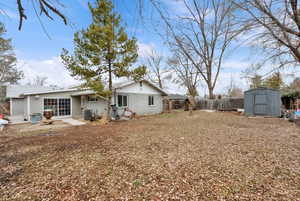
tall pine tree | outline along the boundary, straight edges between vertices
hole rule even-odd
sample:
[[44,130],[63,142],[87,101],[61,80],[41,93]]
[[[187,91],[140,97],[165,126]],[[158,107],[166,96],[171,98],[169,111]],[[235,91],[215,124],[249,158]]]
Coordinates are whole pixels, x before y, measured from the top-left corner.
[[[82,30],[74,34],[74,52],[71,56],[66,49],[63,49],[61,57],[66,68],[70,71],[72,76],[79,78],[85,82],[84,86],[91,88],[99,95],[107,97],[107,115],[110,120],[111,107],[110,107],[112,96],[112,81],[113,77],[131,77],[136,80],[144,76],[146,70],[144,66],[133,69],[132,70],[131,65],[136,62],[138,56],[137,51],[137,42],[135,38],[131,39],[130,40],[121,24],[121,17],[113,11],[113,3],[109,0],[97,0],[95,6],[89,3],[89,9],[92,15],[92,23],[86,30]],[[108,90],[104,89],[103,81],[108,81]]]
[[19,80],[23,78],[23,72],[18,70],[16,66],[16,57],[14,53],[13,54],[13,49],[11,43],[11,39],[6,39],[4,36],[6,32],[4,25],[0,22],[0,85],[7,84],[7,83],[14,84],[18,82]]

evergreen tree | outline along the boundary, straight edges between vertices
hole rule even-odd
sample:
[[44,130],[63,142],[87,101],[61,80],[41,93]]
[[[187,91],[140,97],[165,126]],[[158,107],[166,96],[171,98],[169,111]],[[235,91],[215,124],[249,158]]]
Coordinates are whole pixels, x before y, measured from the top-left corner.
[[250,83],[251,81],[250,88],[255,88],[262,87],[264,86],[262,76],[261,76],[257,74],[254,75],[254,76],[250,78]]
[[14,84],[18,82],[23,76],[23,72],[18,70],[16,67],[16,58],[14,52],[13,54],[13,49],[11,43],[11,39],[5,39],[4,36],[6,32],[4,25],[0,22],[0,85],[7,84],[7,83]]
[[[91,88],[99,95],[107,97],[107,115],[110,120],[110,107],[112,95],[112,81],[113,77],[131,77],[136,80],[137,80],[143,77],[146,71],[144,65],[132,70],[131,65],[136,62],[138,56],[136,38],[131,39],[130,40],[121,24],[121,17],[113,11],[113,3],[109,0],[97,0],[95,6],[89,3],[89,9],[92,15],[92,22],[86,30],[82,30],[74,34],[74,52],[71,56],[66,49],[63,49],[61,57],[66,68],[70,71],[72,76],[79,78],[85,82],[84,86]],[[105,90],[103,84],[104,80],[108,82],[108,90]]]
[[264,83],[264,86],[275,89],[281,89],[283,87],[284,83],[281,75],[280,72],[276,72],[273,74],[269,77],[268,77]]

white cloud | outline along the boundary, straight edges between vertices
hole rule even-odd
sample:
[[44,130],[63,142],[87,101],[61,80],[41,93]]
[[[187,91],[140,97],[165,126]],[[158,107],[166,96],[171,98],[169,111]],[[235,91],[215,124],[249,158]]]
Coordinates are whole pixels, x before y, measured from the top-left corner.
[[235,86],[240,88],[244,90],[247,90],[248,88],[248,84],[246,79],[241,78],[241,73],[239,72],[222,72],[220,75],[216,85],[215,92],[218,93],[226,93],[229,86],[230,86],[231,81],[232,79]]
[[138,53],[139,57],[144,58],[148,56],[150,56],[148,55],[152,53],[151,52],[155,49],[155,45],[152,43],[149,44],[143,43],[138,42]]
[[249,62],[240,61],[236,60],[230,60],[228,61],[227,61],[222,64],[222,68],[228,70],[241,70],[245,69],[251,65]]
[[172,12],[169,12],[177,15],[187,15],[189,12],[183,0],[163,0],[163,1]]
[[58,57],[52,57],[54,58],[43,60],[19,60],[17,64],[18,68],[24,72],[24,79],[19,83],[24,84],[26,84],[31,81],[37,76],[40,76],[47,77],[47,84],[53,85],[57,85],[60,87],[68,87],[70,86],[79,84],[79,81],[78,81],[71,77],[69,73],[65,67],[63,65],[60,58]]

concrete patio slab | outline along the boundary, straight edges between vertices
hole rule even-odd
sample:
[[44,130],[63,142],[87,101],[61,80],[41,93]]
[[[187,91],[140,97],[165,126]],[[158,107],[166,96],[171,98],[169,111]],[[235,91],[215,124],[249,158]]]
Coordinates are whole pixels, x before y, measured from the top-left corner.
[[65,118],[67,119],[61,119],[62,121],[69,124],[75,126],[79,126],[87,124],[86,123],[81,121],[70,118]]
[[20,116],[8,116],[8,119],[11,121],[9,123],[13,125],[17,124],[21,124],[30,123],[29,121],[24,121],[24,117],[22,115]]

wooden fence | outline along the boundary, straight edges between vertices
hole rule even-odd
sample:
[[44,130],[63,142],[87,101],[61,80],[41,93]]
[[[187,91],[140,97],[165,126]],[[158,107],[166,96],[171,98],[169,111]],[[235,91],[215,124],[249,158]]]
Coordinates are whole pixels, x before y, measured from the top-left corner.
[[220,110],[225,111],[227,111],[239,109],[243,109],[244,107],[244,99],[242,98],[224,98],[222,99],[212,99],[214,100],[208,99],[196,99],[196,108],[199,109]]

